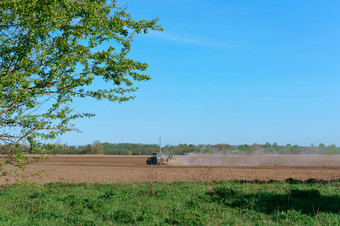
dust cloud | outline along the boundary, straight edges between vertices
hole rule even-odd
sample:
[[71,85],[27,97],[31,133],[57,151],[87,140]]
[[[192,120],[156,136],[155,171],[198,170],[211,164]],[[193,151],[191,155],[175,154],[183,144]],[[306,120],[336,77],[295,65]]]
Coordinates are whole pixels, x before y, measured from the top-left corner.
[[195,165],[200,166],[283,166],[306,167],[340,167],[340,155],[313,155],[309,154],[291,155],[266,154],[246,155],[226,155],[218,153],[210,154],[199,154],[191,153],[187,155],[177,155],[175,158],[179,165],[187,166],[191,166]]

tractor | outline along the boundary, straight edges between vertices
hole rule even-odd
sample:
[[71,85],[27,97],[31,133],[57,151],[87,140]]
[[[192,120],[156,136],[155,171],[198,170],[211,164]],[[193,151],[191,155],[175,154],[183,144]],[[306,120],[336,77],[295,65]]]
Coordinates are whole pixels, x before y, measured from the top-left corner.
[[157,165],[164,164],[164,159],[163,159],[161,154],[159,153],[153,153],[153,156],[148,158],[146,162],[148,166],[149,165]]

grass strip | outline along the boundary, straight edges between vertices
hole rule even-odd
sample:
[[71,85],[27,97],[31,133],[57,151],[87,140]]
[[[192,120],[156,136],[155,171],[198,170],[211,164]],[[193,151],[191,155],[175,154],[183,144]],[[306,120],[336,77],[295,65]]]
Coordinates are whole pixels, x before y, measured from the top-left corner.
[[340,225],[340,182],[322,182],[314,181],[306,183],[295,181],[280,182],[276,181],[269,182],[231,181],[220,181],[218,182],[193,182],[149,183],[107,184],[67,183],[31,184],[21,185],[15,184],[0,187],[0,225],[118,225],[166,225],[170,224],[179,225],[204,225],[259,224],[280,225],[285,224],[312,225],[316,224],[329,225]]

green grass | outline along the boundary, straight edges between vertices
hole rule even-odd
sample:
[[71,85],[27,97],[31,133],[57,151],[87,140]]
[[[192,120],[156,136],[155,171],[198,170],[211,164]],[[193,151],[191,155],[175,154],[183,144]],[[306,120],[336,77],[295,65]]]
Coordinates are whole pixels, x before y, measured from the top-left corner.
[[287,182],[272,182],[268,183],[223,181],[219,182],[190,182],[156,183],[104,184],[87,184],[53,183],[42,185],[36,184],[0,186],[0,225],[129,225],[133,224],[142,225],[166,225],[170,224],[181,225],[224,225],[228,224],[245,225],[261,225],[266,224],[283,225],[340,225],[340,182],[323,182],[311,181],[307,183],[292,180]]

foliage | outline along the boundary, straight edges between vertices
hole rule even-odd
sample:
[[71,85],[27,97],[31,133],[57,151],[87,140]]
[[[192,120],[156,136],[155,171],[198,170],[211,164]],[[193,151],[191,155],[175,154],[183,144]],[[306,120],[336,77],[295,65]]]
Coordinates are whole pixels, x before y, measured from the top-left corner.
[[[155,144],[137,144],[123,143],[113,144],[105,142],[106,143],[100,143],[94,142],[92,145],[88,144],[89,145],[77,146],[68,146],[66,145],[62,148],[57,149],[52,151],[51,153],[56,154],[95,154],[116,155],[150,155],[155,152],[159,152],[159,146]],[[101,147],[102,148],[102,152],[97,152],[97,147]]]
[[[135,97],[131,93],[137,90],[134,82],[150,80],[149,76],[143,73],[147,68],[147,64],[129,58],[128,54],[135,34],[146,33],[150,30],[163,30],[157,23],[158,19],[136,21],[123,9],[118,7],[116,1],[94,0],[46,0],[42,1],[34,0],[1,0],[0,5],[0,124],[1,131],[0,142],[2,151],[6,158],[0,167],[4,164],[13,164],[23,168],[28,160],[20,154],[23,150],[30,153],[43,153],[48,150],[55,149],[55,145],[44,145],[67,131],[76,130],[70,122],[74,119],[93,116],[93,114],[76,112],[72,107],[72,100],[89,97],[99,100],[104,99],[111,101],[125,102]],[[99,88],[93,84],[102,81],[106,82],[108,88]]]
[[142,225],[161,225],[165,224],[186,225],[192,225],[196,224],[203,225],[261,225],[265,224],[278,225],[286,224],[305,225],[323,224],[330,225],[339,225],[340,221],[340,182],[319,182],[315,181],[306,183],[298,180],[294,184],[286,182],[221,181],[219,182],[189,182],[155,183],[105,184],[84,184],[52,183],[43,185],[29,184],[25,187],[14,185],[0,187],[0,225],[46,225],[50,224],[83,225],[135,224]]
[[[205,145],[182,144],[162,147],[162,151],[166,154],[181,155],[185,153],[192,153],[190,152],[206,154],[207,153],[218,153],[231,155],[266,154],[340,154],[340,147],[333,145],[326,146],[322,145],[318,147],[312,146],[307,147],[295,145],[293,146],[289,144],[285,146],[275,145],[273,146],[267,142],[265,145],[258,144],[248,145],[231,145],[227,144]],[[55,149],[52,153],[59,154],[94,154],[117,155],[150,155],[155,152],[159,152],[159,146],[155,144],[146,144],[124,143],[100,143],[99,141],[95,141],[91,146],[91,144],[79,146],[70,146],[66,145],[62,148]],[[97,146],[101,151],[97,153]]]

